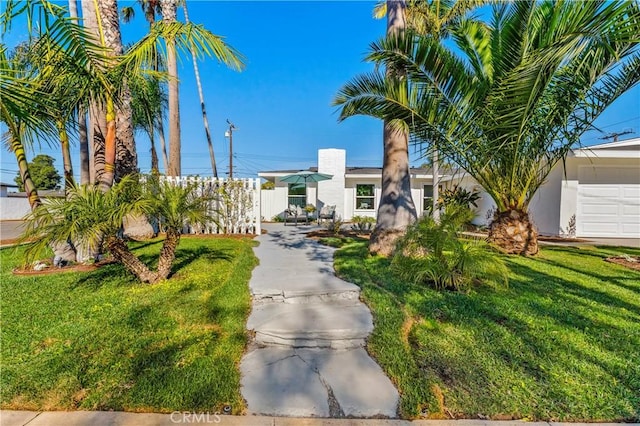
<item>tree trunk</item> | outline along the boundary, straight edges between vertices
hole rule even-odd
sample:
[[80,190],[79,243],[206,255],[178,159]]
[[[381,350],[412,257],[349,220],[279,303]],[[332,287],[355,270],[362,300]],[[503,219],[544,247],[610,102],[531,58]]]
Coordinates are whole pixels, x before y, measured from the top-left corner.
[[[114,102],[115,112],[114,122],[115,130],[115,150],[116,152],[114,160],[115,172],[115,178],[118,179],[128,174],[137,173],[137,156],[134,139],[132,119],[132,113],[130,104],[131,96],[125,81],[125,86],[118,103]],[[103,43],[109,50],[109,55],[114,56],[120,56],[123,52],[123,48],[121,35],[117,0],[99,0],[98,4],[104,38]]]
[[[407,131],[394,128],[389,121],[385,119],[383,134],[383,146],[382,193],[377,215],[376,227],[372,233],[368,250],[373,254],[387,256],[391,255],[394,249],[396,239],[403,234],[408,226],[417,219],[416,209],[412,198],[411,191],[409,170],[408,137]],[[404,31],[405,25],[404,11],[406,6],[404,0],[387,0],[387,36],[399,34]],[[387,77],[397,76],[402,70],[387,69]]]
[[73,171],[71,159],[69,140],[68,134],[64,122],[59,120],[57,123],[62,154],[64,173],[64,184],[65,192],[69,191],[71,187],[75,185],[73,175]]
[[116,260],[124,265],[126,269],[136,276],[141,282],[148,283],[153,283],[157,282],[159,278],[157,273],[150,271],[148,267],[137,258],[128,248],[125,242],[118,238],[112,236],[107,238],[106,244],[111,253]]
[[151,174],[156,175],[160,174],[159,173],[159,162],[157,152],[155,145],[155,140],[153,132],[149,134],[151,149],[150,147],[151,159]]
[[131,102],[131,95],[127,86],[122,94],[119,105],[116,108],[116,181],[124,176],[136,173],[138,173],[138,161],[133,129]]
[[[173,176],[181,176],[181,151],[180,128],[179,97],[179,85],[177,69],[177,60],[175,44],[175,40],[166,39],[167,51],[167,71],[169,76],[168,89],[169,140],[169,169],[166,175]],[[161,0],[160,2],[164,22],[169,24],[176,21],[177,9],[177,4],[176,0]]]
[[30,206],[32,211],[43,204],[42,203],[34,183],[29,172],[25,149],[21,141],[17,135],[11,134],[11,150],[14,154],[18,165],[19,171]]
[[166,142],[164,130],[164,125],[161,119],[159,119],[157,125],[158,136],[159,140],[163,163],[163,167],[165,174],[168,174],[169,166],[169,162],[167,154],[166,146]]
[[493,220],[489,228],[489,234],[488,239],[507,253],[511,254],[528,255],[534,255],[538,253],[537,232],[526,211],[512,210],[504,212],[496,212]]
[[[38,194],[37,190],[29,172],[24,146],[17,135],[11,134],[11,150],[14,154],[16,158],[19,170],[20,176],[24,185],[24,188],[27,195],[31,211],[33,211],[38,208],[42,208],[42,202]],[[74,248],[66,242],[54,242],[51,246],[55,256],[68,262],[76,260],[76,254]]]
[[90,170],[90,159],[87,126],[87,116],[85,108],[80,108],[78,112],[79,138],[80,160],[80,183],[83,185],[91,183]]
[[[216,178],[218,178],[217,164],[216,163],[214,149],[210,132],[208,120],[205,105],[202,87],[196,55],[194,51],[191,51],[192,59],[201,108],[206,137],[207,140],[213,175]],[[185,17],[185,21],[188,25],[189,21],[187,6],[187,3],[185,0],[182,5],[183,7]]]
[[166,237],[161,250],[158,263],[158,273],[159,279],[164,279],[168,278],[171,272],[171,268],[175,259],[175,253],[180,240],[181,233],[171,229],[167,229],[166,233]]
[[[80,184],[87,184],[90,182],[89,151],[87,131],[87,120],[85,108],[78,108],[79,147],[80,149]],[[77,0],[68,0],[70,18],[77,20],[78,16]]]
[[105,139],[104,152],[104,169],[99,180],[99,188],[104,192],[108,191],[112,186],[114,181],[115,175],[116,140],[116,119],[114,106],[112,100],[107,100],[107,112],[106,116],[107,122],[107,131]]

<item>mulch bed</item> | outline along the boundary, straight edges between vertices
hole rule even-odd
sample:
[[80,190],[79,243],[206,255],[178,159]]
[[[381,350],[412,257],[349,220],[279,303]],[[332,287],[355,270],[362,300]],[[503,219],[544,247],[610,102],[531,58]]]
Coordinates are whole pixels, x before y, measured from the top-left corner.
[[87,272],[94,271],[100,268],[100,267],[115,263],[115,260],[107,259],[93,264],[74,264],[61,267],[53,267],[51,260],[41,261],[49,266],[49,267],[40,271],[32,269],[32,267],[21,267],[13,269],[12,273],[15,275],[24,276],[32,276],[49,275],[70,272]]
[[605,259],[605,261],[612,263],[618,264],[637,271],[640,271],[640,256],[629,256],[630,260],[624,257],[620,256],[616,256],[614,257],[610,257]]
[[330,231],[323,229],[315,230],[307,233],[306,236],[311,239],[318,240],[322,238],[335,237],[348,237],[364,239],[370,239],[370,234],[357,233],[353,231],[343,230],[337,235]]

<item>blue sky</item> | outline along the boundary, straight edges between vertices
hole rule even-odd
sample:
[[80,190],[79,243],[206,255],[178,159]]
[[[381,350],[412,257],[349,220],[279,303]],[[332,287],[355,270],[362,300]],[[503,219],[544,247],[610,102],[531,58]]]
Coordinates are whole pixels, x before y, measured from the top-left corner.
[[[224,138],[227,117],[238,127],[234,134],[234,176],[255,177],[258,171],[278,169],[305,168],[316,163],[317,149],[322,148],[343,148],[347,150],[347,163],[352,166],[380,166],[382,162],[382,126],[378,120],[365,117],[353,117],[342,123],[337,123],[337,110],[331,106],[331,101],[341,86],[355,75],[372,69],[372,65],[361,61],[370,43],[384,34],[385,21],[372,19],[373,1],[197,1],[189,0],[190,20],[223,37],[246,57],[246,69],[242,72],[233,72],[210,58],[199,64],[220,175],[228,173],[228,139]],[[180,63],[182,138],[182,174],[211,175],[211,169],[190,56]],[[605,112],[596,124],[606,133],[633,128],[635,133],[620,137],[624,139],[640,135],[640,88],[636,87]],[[144,34],[148,26],[135,2],[121,1],[120,6],[135,4],[137,15],[132,23],[122,25],[124,43],[133,42]],[[140,171],[147,172],[150,168],[149,142],[143,134],[136,134]],[[0,169],[3,182],[12,181],[17,167],[11,154],[3,150]],[[43,146],[38,151],[55,157],[58,170],[63,170],[58,148]],[[596,131],[585,135],[582,142],[587,145],[604,142]],[[23,30],[16,25],[5,41],[10,43],[21,39]],[[411,159],[418,165],[421,161],[415,153]],[[77,163],[76,147],[72,156]]]

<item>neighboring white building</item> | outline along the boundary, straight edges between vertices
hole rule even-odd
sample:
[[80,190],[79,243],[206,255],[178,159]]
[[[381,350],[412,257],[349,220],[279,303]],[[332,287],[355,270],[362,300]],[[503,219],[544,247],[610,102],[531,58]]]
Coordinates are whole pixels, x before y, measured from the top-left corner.
[[[529,207],[532,219],[541,235],[570,234],[570,223],[575,221],[575,237],[601,237],[640,238],[640,138],[630,140],[603,144],[575,150],[567,158],[564,167],[561,162],[552,170],[545,183],[535,195]],[[279,178],[300,170],[265,171],[258,173],[260,177],[275,183],[275,190],[262,190],[261,214],[264,220],[271,220],[274,216],[282,214],[289,204],[313,204],[319,209],[325,204],[336,205],[337,214],[346,221],[357,215],[375,217],[381,193],[381,168],[346,167],[346,151],[339,149],[321,149],[318,153],[318,167],[308,169],[333,175],[331,180],[308,184],[305,194],[295,195],[295,187],[291,192],[288,184],[281,182]],[[422,169],[410,169],[412,196],[420,216],[431,202],[433,176],[430,171]],[[440,177],[443,186],[459,185],[469,190],[476,189],[482,196],[478,203],[475,224],[487,224],[487,211],[495,206],[492,200],[473,179],[463,174]]]
[[[318,154],[318,167],[311,167],[307,170],[333,175],[332,179],[315,183],[308,183],[306,190],[298,185],[290,185],[280,181],[281,177],[300,171],[292,170],[262,171],[258,175],[263,178],[274,183],[275,189],[261,191],[261,214],[264,220],[270,220],[275,216],[282,216],[283,212],[291,204],[301,205],[312,204],[319,210],[325,205],[335,205],[337,215],[344,220],[349,220],[354,216],[368,216],[375,217],[381,194],[381,168],[346,167],[346,151],[342,149],[319,149]],[[423,211],[425,206],[431,203],[433,177],[430,171],[413,167],[410,171],[411,177],[412,196],[420,215]]]

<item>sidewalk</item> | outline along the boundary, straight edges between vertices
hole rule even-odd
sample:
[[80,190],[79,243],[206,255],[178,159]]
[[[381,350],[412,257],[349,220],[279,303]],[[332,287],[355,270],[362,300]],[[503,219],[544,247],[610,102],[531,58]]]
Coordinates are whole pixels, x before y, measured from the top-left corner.
[[[367,419],[290,418],[280,417],[250,416],[218,416],[214,414],[173,413],[169,414],[81,411],[71,412],[39,412],[2,410],[0,414],[0,426],[157,426],[196,425],[217,424],[225,426],[620,426],[620,423],[566,423],[509,421],[461,420],[421,420],[407,421],[401,420]],[[625,426],[638,426],[640,423],[626,423]]]
[[333,254],[335,249],[321,245],[305,236],[312,226],[285,226],[281,224],[268,224],[264,227],[269,232],[256,238],[261,244],[253,250],[261,263],[254,270],[249,284],[253,297],[253,309],[246,328],[254,332],[253,343],[241,362],[242,386],[241,391],[247,403],[249,413],[262,415],[312,417],[396,417],[398,393],[381,369],[364,349],[366,339],[373,329],[373,321],[370,311],[359,299],[359,287],[335,277],[333,266]]

